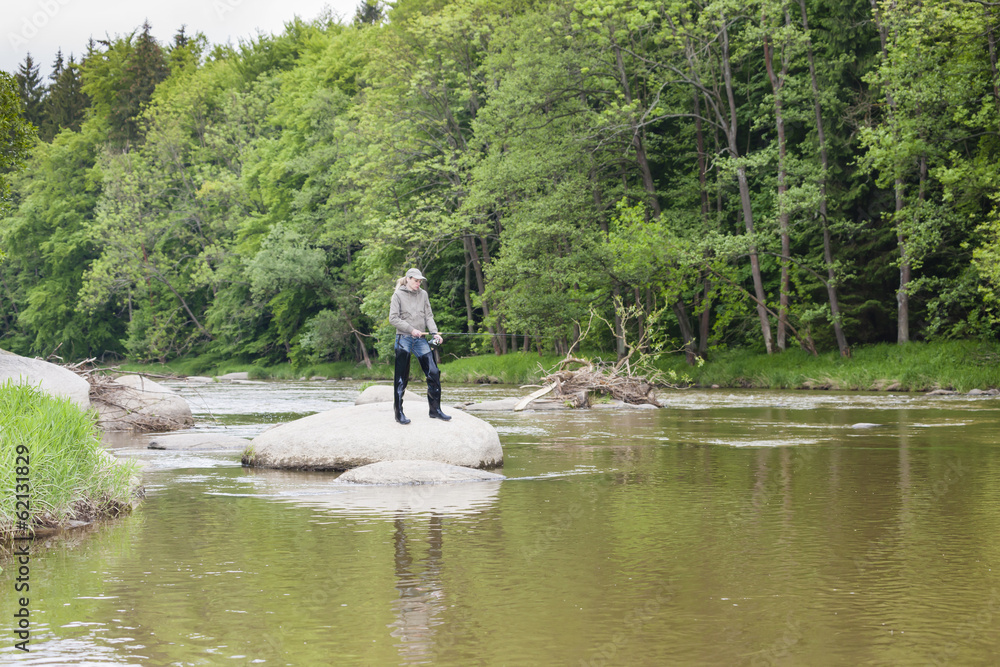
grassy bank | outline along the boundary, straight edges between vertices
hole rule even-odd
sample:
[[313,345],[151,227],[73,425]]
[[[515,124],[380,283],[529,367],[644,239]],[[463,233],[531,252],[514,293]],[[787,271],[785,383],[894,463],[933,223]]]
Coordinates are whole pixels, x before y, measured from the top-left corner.
[[[933,343],[881,344],[856,348],[851,358],[843,359],[835,351],[815,356],[799,349],[771,355],[744,350],[717,351],[700,367],[687,366],[682,355],[666,356],[658,366],[690,377],[695,386],[746,387],[750,388],[925,391],[941,388],[962,391],[1000,387],[1000,344],[971,341],[945,341]],[[365,380],[390,380],[393,368],[388,364],[373,364],[372,369],[350,362],[319,364],[294,369],[289,363],[272,366],[232,363],[194,358],[177,360],[166,365],[123,365],[122,370],[159,374],[196,375],[218,375],[235,371],[248,371],[251,378],[285,380],[316,376]],[[483,382],[515,384],[536,384],[543,375],[542,369],[552,369],[560,357],[519,352],[502,356],[488,355],[448,360],[441,364],[443,379],[448,382],[470,383]]]
[[93,413],[84,412],[66,399],[55,398],[33,387],[8,383],[0,387],[0,486],[5,491],[0,498],[0,538],[9,539],[15,531],[57,526],[69,520],[88,520],[117,515],[131,508],[134,464],[121,464],[107,454],[101,445]]
[[781,389],[826,389],[860,391],[927,391],[937,389],[949,389],[964,392],[974,389],[1000,388],[1000,344],[969,341],[943,341],[931,343],[912,342],[905,345],[881,344],[856,348],[850,358],[843,359],[835,351],[815,356],[799,349],[773,355],[737,350],[719,352],[699,368],[688,367],[681,358],[671,357],[662,367],[688,373],[698,386],[746,387]]
[[[294,380],[319,376],[327,378],[365,380],[392,380],[394,367],[387,363],[373,363],[371,369],[353,362],[342,362],[315,364],[296,368],[287,363],[270,366],[244,363],[219,363],[215,360],[197,357],[174,360],[165,364],[121,364],[120,371],[157,375],[178,376],[197,375],[216,376],[234,372],[247,372],[252,380]],[[538,364],[547,369],[555,365],[561,357],[548,355],[541,357],[535,353],[518,352],[502,356],[488,355],[448,360],[447,356],[441,365],[442,377],[445,382],[525,384],[538,382],[542,375]],[[411,378],[420,373],[417,362],[412,360]]]

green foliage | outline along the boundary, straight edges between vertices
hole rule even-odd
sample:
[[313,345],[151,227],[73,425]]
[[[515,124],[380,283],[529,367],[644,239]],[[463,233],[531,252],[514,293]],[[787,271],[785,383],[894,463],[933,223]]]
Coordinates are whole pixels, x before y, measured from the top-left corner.
[[[688,361],[735,346],[766,348],[764,330],[782,315],[792,342],[822,352],[842,346],[835,320],[852,346],[896,339],[896,292],[908,269],[909,320],[917,340],[997,337],[998,183],[997,15],[983,4],[946,2],[774,2],[646,3],[575,0],[542,4],[517,0],[404,0],[391,6],[362,2],[351,26],[327,16],[289,21],[282,33],[222,47],[180,30],[162,47],[148,26],[89,46],[81,65],[58,58],[46,92],[26,60],[4,117],[42,117],[42,138],[20,174],[7,173],[33,146],[25,134],[0,168],[14,210],[0,219],[1,265],[0,340],[17,351],[78,357],[109,352],[151,362],[183,357],[254,368],[302,368],[390,357],[395,333],[386,321],[394,280],[412,265],[424,271],[438,324],[442,330],[503,332],[565,354],[591,310],[612,324],[586,342],[604,355],[642,337],[670,349],[686,346]],[[506,350],[510,337],[451,340],[451,354]],[[616,304],[636,315],[623,320]]]
[[55,398],[32,386],[11,384],[8,380],[0,388],[0,484],[6,491],[0,499],[0,534],[9,535],[17,528],[18,518],[14,492],[22,482],[19,477],[30,478],[30,508],[26,524],[32,528],[73,519],[87,520],[126,512],[131,508],[133,478],[137,469],[134,463],[120,463],[108,455],[101,444],[95,413],[82,411],[65,398]]
[[32,126],[21,116],[22,108],[21,97],[16,80],[5,72],[0,71],[0,143],[0,194],[0,216],[4,213],[9,205],[9,195],[10,187],[6,174],[21,167],[31,146],[34,133]]

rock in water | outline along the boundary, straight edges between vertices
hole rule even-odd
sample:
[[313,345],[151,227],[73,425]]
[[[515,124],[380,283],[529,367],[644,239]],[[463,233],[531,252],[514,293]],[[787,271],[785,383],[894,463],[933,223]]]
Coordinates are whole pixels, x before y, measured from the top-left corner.
[[249,443],[248,439],[221,434],[209,433],[185,433],[161,435],[150,438],[147,445],[148,449],[163,450],[210,451],[243,451]]
[[94,401],[99,415],[99,425],[107,430],[168,430],[180,428],[194,423],[192,412],[186,400],[167,387],[142,376],[136,375],[126,375],[118,378],[111,384],[122,387],[118,390],[107,392],[99,399]]
[[90,384],[83,378],[65,368],[42,360],[25,358],[15,354],[0,350],[0,384],[10,379],[16,384],[26,384],[38,387],[45,393],[59,397],[69,398],[71,402],[83,409],[90,408]]
[[414,460],[434,461],[472,468],[490,468],[502,465],[503,454],[496,428],[481,419],[461,412],[455,412],[451,421],[446,422],[428,417],[426,402],[407,409],[411,424],[401,425],[394,421],[392,403],[381,402],[333,409],[272,428],[253,439],[243,457],[244,465],[259,467],[314,470],[345,470],[383,461]]
[[338,477],[335,483],[346,484],[391,485],[463,482],[468,481],[490,481],[506,479],[503,475],[478,469],[425,460],[396,460],[376,463],[349,470]]

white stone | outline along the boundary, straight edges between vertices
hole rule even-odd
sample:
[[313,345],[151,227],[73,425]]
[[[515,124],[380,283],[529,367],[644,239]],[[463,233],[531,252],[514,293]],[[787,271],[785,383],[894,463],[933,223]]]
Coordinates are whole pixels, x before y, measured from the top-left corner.
[[345,470],[382,461],[407,460],[428,460],[475,468],[488,468],[502,465],[503,455],[498,433],[493,426],[475,416],[456,411],[448,422],[430,418],[425,405],[418,409],[408,411],[411,424],[401,425],[394,421],[392,404],[383,402],[336,408],[275,427],[257,436],[251,443],[243,459],[246,465],[275,468],[321,470]]
[[[382,384],[369,386],[355,400],[355,405],[362,405],[383,402],[393,403],[394,391],[391,385]],[[411,402],[422,402],[423,408],[427,408],[426,397],[422,397],[407,389],[404,393],[404,403],[403,407],[404,413],[410,409],[415,409]]]
[[468,481],[489,481],[506,479],[503,475],[478,469],[425,460],[396,460],[374,463],[349,470],[338,477],[335,483],[351,484],[388,485],[461,482]]
[[142,427],[154,421],[159,429],[180,428],[194,423],[191,410],[186,400],[167,387],[142,376],[136,375],[126,375],[115,379],[114,383],[123,387],[121,390],[107,396],[106,400],[99,399],[94,401],[99,417],[99,425],[107,429],[125,430]]
[[[518,397],[509,398],[485,401],[464,406],[463,409],[470,412],[485,412],[508,411],[512,411],[520,400]],[[526,409],[532,409],[534,403],[530,403]]]
[[249,380],[249,372],[233,372],[222,375],[216,377],[217,380],[223,381],[244,380]]
[[70,399],[72,403],[83,409],[90,408],[90,385],[85,379],[65,368],[42,360],[25,358],[15,354],[0,350],[0,385],[10,379],[15,384],[26,384],[38,387],[44,392],[51,395]]

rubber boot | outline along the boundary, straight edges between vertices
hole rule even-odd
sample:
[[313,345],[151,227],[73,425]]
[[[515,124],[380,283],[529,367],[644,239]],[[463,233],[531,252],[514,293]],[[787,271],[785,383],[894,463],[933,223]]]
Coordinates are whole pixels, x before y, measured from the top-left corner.
[[408,383],[410,368],[410,353],[402,349],[395,349],[394,381],[394,415],[397,422],[404,425],[410,423],[410,419],[407,418],[403,412],[403,399]]
[[440,372],[438,367],[433,358],[433,353],[429,353],[418,357],[418,361],[427,379],[427,392],[429,408],[429,417],[446,421],[451,419],[451,417],[443,413],[440,408],[441,393],[440,376]]

